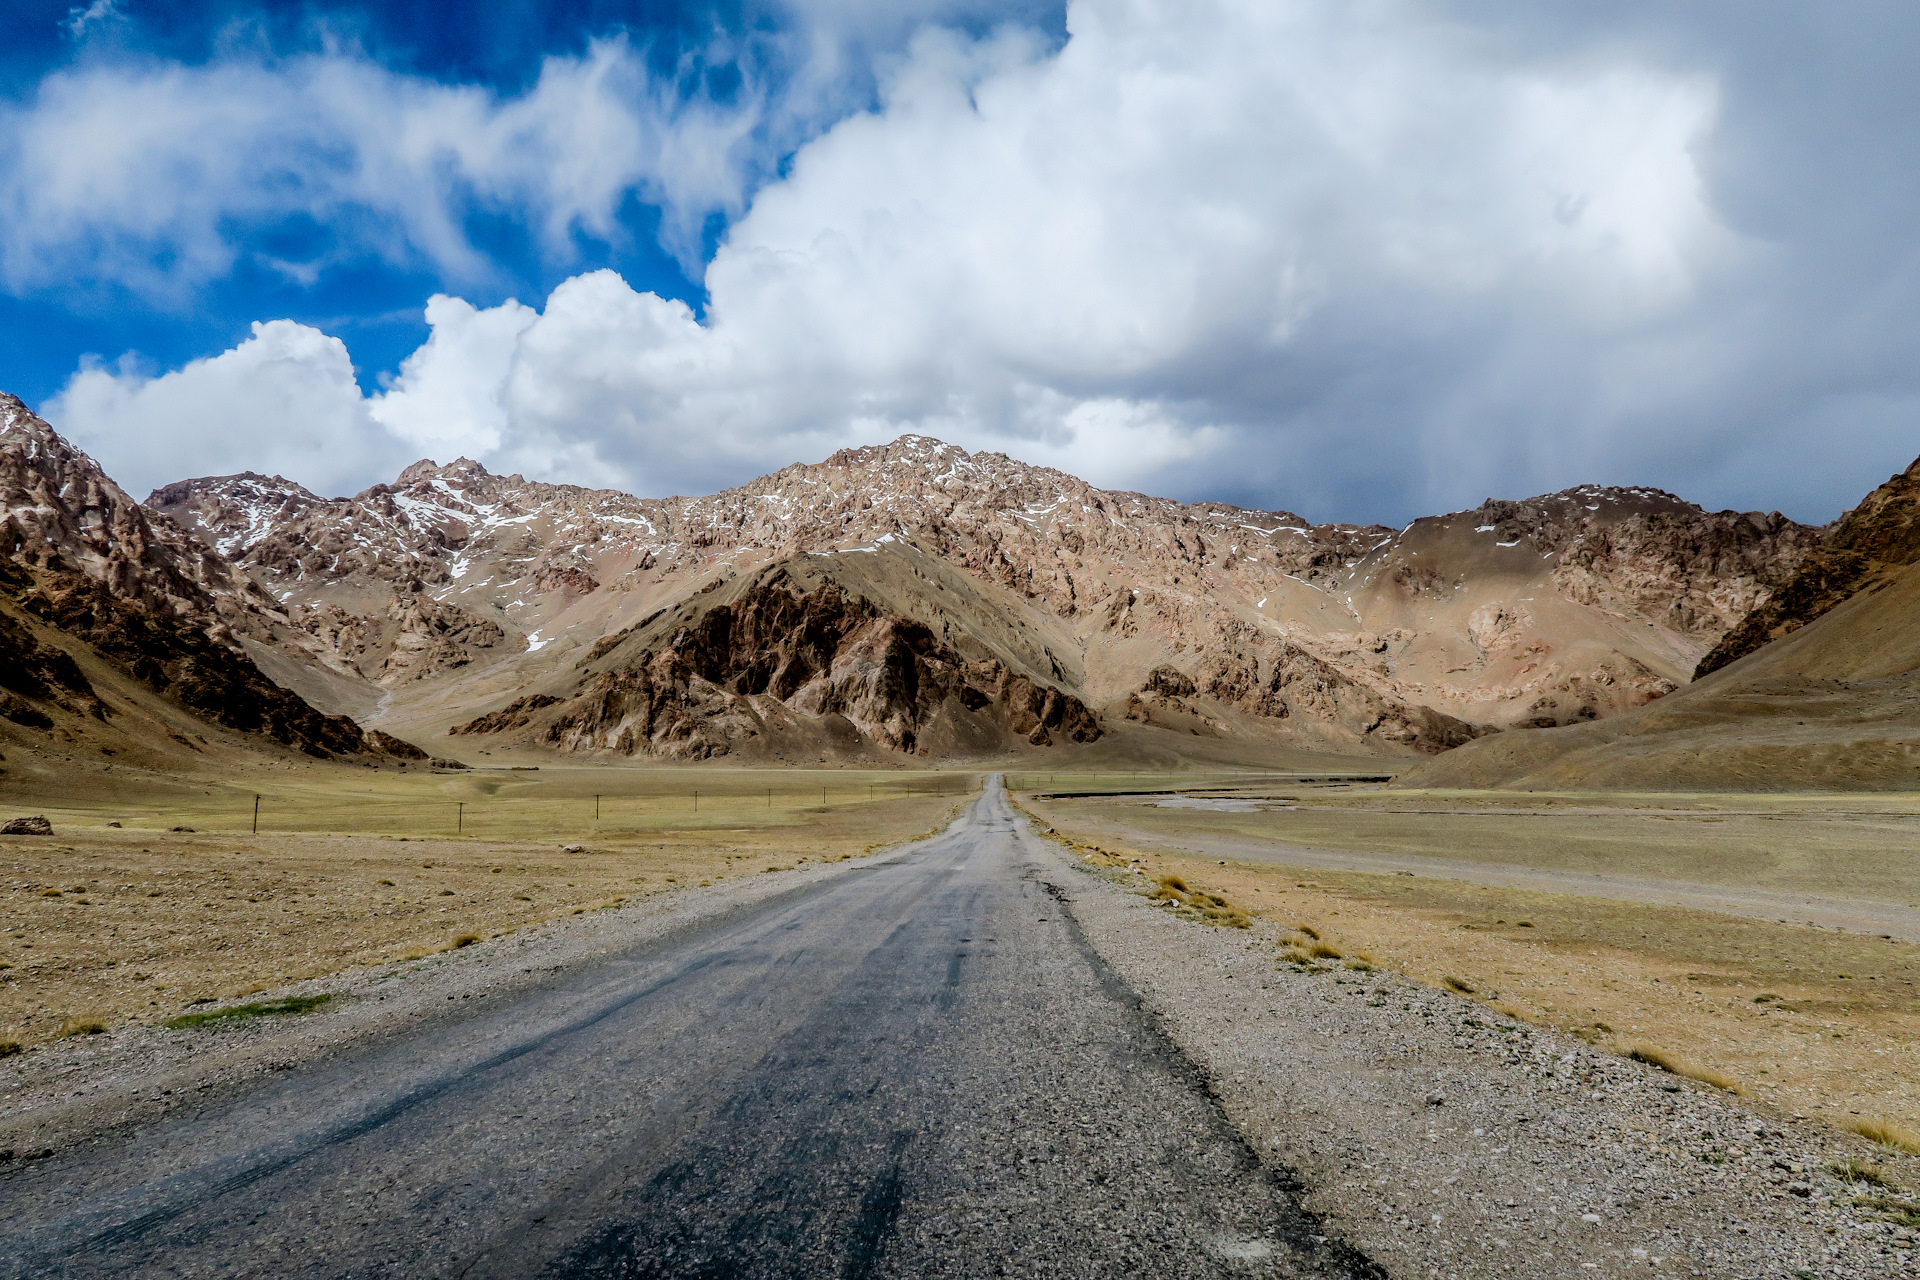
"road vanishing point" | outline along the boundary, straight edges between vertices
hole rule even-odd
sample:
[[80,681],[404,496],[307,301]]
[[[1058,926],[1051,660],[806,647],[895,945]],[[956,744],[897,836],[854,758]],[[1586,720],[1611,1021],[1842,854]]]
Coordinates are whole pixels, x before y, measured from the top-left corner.
[[994,780],[945,833],[624,953],[568,968],[504,998],[463,1002],[444,1017],[43,1161],[7,1180],[0,1275],[19,1277],[1020,1277],[1385,1276],[1302,1208],[1291,1176],[1262,1163],[1230,1123],[1201,1075],[1085,940],[1066,906],[1068,873]]

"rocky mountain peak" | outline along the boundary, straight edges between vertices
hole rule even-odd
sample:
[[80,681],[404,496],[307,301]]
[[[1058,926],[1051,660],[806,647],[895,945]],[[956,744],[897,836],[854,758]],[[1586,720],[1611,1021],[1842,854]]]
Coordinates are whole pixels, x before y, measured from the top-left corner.
[[[322,713],[266,676],[240,641],[242,636],[269,647],[284,639],[285,618],[269,595],[209,542],[128,496],[87,454],[71,445],[15,397],[0,396],[0,610],[0,669],[25,663],[51,673],[14,692],[44,702],[55,685],[92,698],[97,719],[110,708],[65,666],[45,659],[49,647],[30,633],[35,625],[60,638],[55,647],[94,655],[209,721],[319,755],[384,754],[351,719]],[[249,474],[222,478],[208,493],[272,495],[285,506],[313,496],[282,479]],[[72,734],[47,714],[53,705],[74,710],[56,697],[48,707],[8,716],[14,723]]]
[[478,461],[462,456],[444,467],[431,459],[422,459],[404,468],[394,483],[394,488],[404,488],[417,482],[439,479],[450,481],[471,481],[488,477],[492,474]]
[[91,457],[73,446],[15,397],[0,396],[0,554],[30,569],[44,573],[80,575],[104,586],[112,595],[151,612],[212,624],[221,613],[215,597],[223,592],[240,601],[262,602],[257,588],[215,552],[164,517],[150,512],[112,481]]

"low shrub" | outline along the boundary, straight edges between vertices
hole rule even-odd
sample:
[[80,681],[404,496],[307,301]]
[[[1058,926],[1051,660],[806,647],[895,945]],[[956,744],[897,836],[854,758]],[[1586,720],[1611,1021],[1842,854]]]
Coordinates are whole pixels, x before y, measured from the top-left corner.
[[232,1006],[207,1012],[186,1014],[165,1021],[160,1025],[173,1029],[184,1029],[216,1022],[231,1021],[267,1016],[303,1014],[324,1005],[333,998],[331,993],[307,996],[296,996]]

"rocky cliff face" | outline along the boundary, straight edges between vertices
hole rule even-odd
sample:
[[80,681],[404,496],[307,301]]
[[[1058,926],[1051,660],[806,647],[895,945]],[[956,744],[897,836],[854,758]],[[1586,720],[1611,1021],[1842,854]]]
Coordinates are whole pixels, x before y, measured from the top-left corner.
[[72,447],[14,397],[0,395],[0,597],[11,609],[0,617],[0,683],[9,693],[0,714],[20,726],[51,727],[53,709],[103,718],[110,712],[67,650],[36,637],[30,618],[214,724],[264,736],[313,755],[388,754],[348,718],[323,714],[264,675],[239,642],[241,635],[269,645],[286,622],[269,595],[221,554],[127,496],[84,454]]
[[1887,581],[1895,570],[1920,562],[1920,459],[1888,480],[1833,525],[1820,545],[1772,595],[1763,600],[1723,636],[1697,667],[1696,678],[1705,676],[1810,623],[1855,594]]
[[[182,482],[149,499],[240,564],[334,663],[385,691],[388,722],[436,733],[512,702],[638,621],[779,564],[832,564],[839,589],[877,614],[915,621],[967,662],[987,660],[1113,719],[1208,734],[1250,733],[1379,752],[1435,751],[1487,727],[1565,723],[1614,714],[1677,688],[1729,625],[1787,581],[1820,532],[1773,515],[1707,512],[1659,490],[1585,488],[1418,521],[1406,528],[1311,524],[1297,516],[1101,490],[1065,473],[911,436],[780,471],[712,497],[655,499],[491,475],[476,463],[421,464],[351,499],[322,499],[281,479],[248,475]],[[1163,666],[1196,685],[1176,708],[1146,683]],[[877,743],[904,743],[883,717],[871,721]]]

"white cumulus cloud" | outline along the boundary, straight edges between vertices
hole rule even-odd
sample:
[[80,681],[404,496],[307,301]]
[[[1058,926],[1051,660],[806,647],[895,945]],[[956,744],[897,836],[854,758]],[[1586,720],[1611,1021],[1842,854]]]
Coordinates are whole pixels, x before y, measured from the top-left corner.
[[367,475],[387,473],[409,460],[408,450],[371,420],[344,343],[313,328],[285,320],[253,324],[252,336],[231,350],[158,376],[147,376],[128,360],[113,368],[96,365],[82,368],[44,412],[66,435],[103,462],[112,476],[136,496],[181,477],[252,470],[285,475],[324,493],[362,486]]
[[[499,447],[591,446],[600,465],[647,488],[697,488],[740,478],[744,467],[916,429],[1071,467],[1111,483],[1150,485],[1184,463],[1211,468],[1232,452],[1271,447],[1275,422],[1386,354],[1406,353],[1464,326],[1497,335],[1541,326],[1595,340],[1666,316],[1739,247],[1706,206],[1692,150],[1715,117],[1714,85],[1615,60],[1549,68],[1488,62],[1396,11],[1312,2],[1180,4],[1084,0],[1069,11],[1070,40],[1058,51],[1015,29],[977,40],[926,31],[891,75],[880,111],[850,117],[798,151],[785,178],[762,189],[707,268],[707,322],[602,272],[567,282],[519,337],[511,368],[488,385],[506,425]],[[444,399],[407,373],[381,411]],[[1364,322],[1376,330],[1358,353],[1327,339]],[[1442,438],[1464,405],[1419,407]],[[430,346],[447,358],[463,341],[438,322]],[[1422,423],[1412,422],[1407,461],[1418,467]]]
[[[1013,26],[976,37],[928,27],[887,68],[877,109],[851,114],[803,145],[746,206],[707,265],[704,315],[599,270],[567,279],[540,306],[478,308],[450,295],[428,304],[432,335],[381,392],[355,401],[368,463],[394,443],[444,459],[464,451],[499,469],[658,492],[703,492],[790,461],[915,430],[1068,468],[1104,484],[1285,503],[1319,516],[1389,517],[1583,480],[1656,481],[1737,439],[1742,423],[1692,412],[1753,375],[1748,282],[1766,250],[1716,211],[1706,163],[1725,110],[1720,80],[1620,42],[1589,42],[1572,51],[1491,40],[1421,4],[1290,0],[1075,0],[1064,45]],[[568,112],[453,95],[401,120],[381,154],[410,174],[448,145],[433,120],[468,111],[457,171],[509,185],[536,168],[553,235],[603,211],[619,183],[647,166],[684,175],[690,209],[735,191],[724,124],[639,129],[572,150],[543,124]],[[85,370],[55,408],[69,416],[96,402],[189,404],[194,367],[150,382],[133,370]],[[594,103],[596,78],[621,76],[620,49],[608,47],[552,73],[573,102]],[[470,249],[431,206],[401,221],[451,262]],[[590,160],[637,150],[611,177]]]

